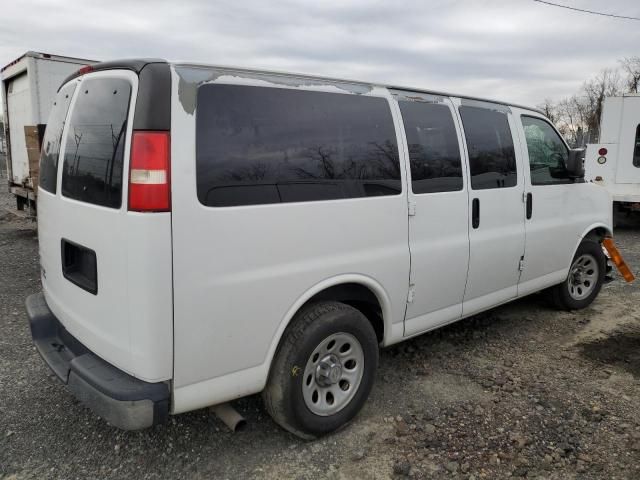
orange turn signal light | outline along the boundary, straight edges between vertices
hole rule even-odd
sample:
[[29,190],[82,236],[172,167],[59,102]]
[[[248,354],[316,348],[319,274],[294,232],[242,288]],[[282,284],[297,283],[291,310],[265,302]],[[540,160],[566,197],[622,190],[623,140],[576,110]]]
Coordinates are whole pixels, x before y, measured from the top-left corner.
[[602,243],[619,272],[627,282],[634,282],[635,277],[628,266],[623,259],[614,242],[612,237],[605,237]]

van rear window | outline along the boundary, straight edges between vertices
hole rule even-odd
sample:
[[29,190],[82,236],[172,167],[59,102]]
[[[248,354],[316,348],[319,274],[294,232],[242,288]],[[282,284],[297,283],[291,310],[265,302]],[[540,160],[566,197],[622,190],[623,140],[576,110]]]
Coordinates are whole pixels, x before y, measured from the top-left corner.
[[388,102],[382,98],[357,95],[250,86],[209,84],[201,86],[198,91],[196,118],[196,151],[197,191],[200,202],[208,206],[228,206],[326,200],[400,194],[402,189],[396,134]]
[[78,83],[74,82],[59,91],[56,97],[49,116],[45,133],[42,145],[42,150],[40,162],[39,181],[40,187],[49,192],[56,193],[57,168],[63,130],[70,103],[77,84]]
[[80,87],[75,104],[72,110],[66,139],[62,179],[62,192],[64,196],[89,203],[118,209],[122,202],[122,188],[124,148],[131,91],[131,84],[128,80],[111,78],[85,80]]

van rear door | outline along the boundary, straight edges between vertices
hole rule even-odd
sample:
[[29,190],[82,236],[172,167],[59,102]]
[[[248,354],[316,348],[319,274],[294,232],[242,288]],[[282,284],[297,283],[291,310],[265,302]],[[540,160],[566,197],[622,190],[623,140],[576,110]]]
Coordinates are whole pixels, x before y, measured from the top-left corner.
[[89,73],[68,82],[60,91],[56,103],[70,100],[67,114],[54,109],[45,137],[42,161],[44,173],[38,195],[38,221],[43,290],[50,309],[70,333],[98,356],[135,377],[151,382],[171,378],[172,362],[171,212],[140,213],[128,211],[129,161],[134,125],[140,113],[136,105],[142,83],[136,70],[109,69]]

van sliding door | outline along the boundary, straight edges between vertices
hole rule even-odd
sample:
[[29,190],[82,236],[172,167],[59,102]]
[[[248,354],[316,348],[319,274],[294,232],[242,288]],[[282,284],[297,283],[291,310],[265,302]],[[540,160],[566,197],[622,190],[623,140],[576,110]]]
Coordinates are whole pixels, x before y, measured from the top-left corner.
[[467,274],[469,245],[468,228],[468,206],[467,177],[462,166],[462,139],[454,118],[453,105],[449,99],[415,93],[393,92],[398,101],[406,135],[410,178],[409,185],[409,201],[410,205],[409,234],[411,257],[410,291],[405,323],[405,335],[410,335],[433,328],[462,316],[462,302]]

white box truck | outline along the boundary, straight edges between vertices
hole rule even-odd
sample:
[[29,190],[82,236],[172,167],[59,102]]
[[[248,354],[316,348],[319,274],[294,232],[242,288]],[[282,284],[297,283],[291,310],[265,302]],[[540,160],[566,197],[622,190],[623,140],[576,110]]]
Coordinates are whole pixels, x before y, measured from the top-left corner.
[[640,94],[634,94],[605,98],[601,120],[599,143],[587,145],[585,164],[586,180],[602,185],[610,192],[613,202],[614,218],[621,213],[628,213],[634,211],[640,211]]
[[35,207],[35,197],[37,193],[38,166],[41,140],[58,88],[65,78],[83,66],[94,63],[96,61],[29,51],[5,66],[1,70],[4,124],[7,148],[6,168],[10,191],[16,196],[18,209],[22,210],[26,206]]

